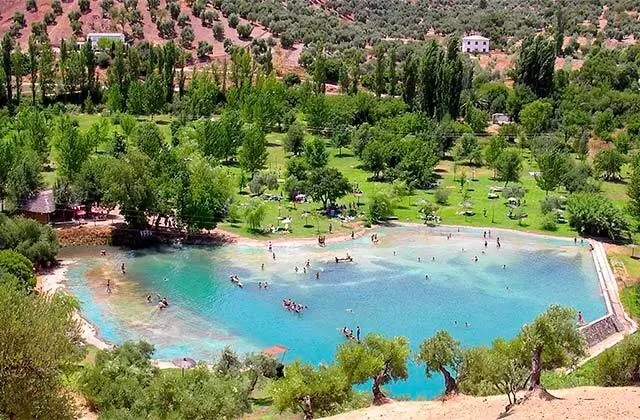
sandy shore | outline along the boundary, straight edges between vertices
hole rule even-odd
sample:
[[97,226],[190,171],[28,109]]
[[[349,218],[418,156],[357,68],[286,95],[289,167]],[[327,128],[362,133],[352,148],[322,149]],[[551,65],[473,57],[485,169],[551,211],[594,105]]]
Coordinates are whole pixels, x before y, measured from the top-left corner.
[[[68,267],[74,264],[75,260],[62,260],[58,266],[37,277],[37,281],[36,290],[44,294],[52,294],[57,292],[66,290],[66,275]],[[80,312],[75,312],[74,317],[79,323],[81,330],[81,336],[84,342],[100,349],[108,349],[113,346],[100,339],[96,329],[91,323],[81,316]]]
[[[314,245],[318,245],[318,237],[305,237],[285,236],[274,238],[257,239],[245,237],[233,232],[224,231],[220,229],[215,229],[219,232],[230,239],[230,243],[246,246],[264,246],[270,242],[282,247],[290,247]],[[353,230],[354,234],[354,238],[351,237],[351,233],[329,234],[324,235],[326,239],[325,244],[331,244],[343,242],[359,238],[365,235],[369,229],[359,226]]]
[[[581,387],[577,388],[549,391],[557,398],[549,401],[534,396],[514,408],[506,418],[513,419],[573,419],[577,420],[590,419],[631,419],[640,417],[640,388],[632,387],[609,388],[595,387]],[[333,420],[399,419],[466,419],[470,420],[497,419],[507,404],[506,396],[475,397],[460,395],[446,401],[423,401],[395,402],[381,406],[374,406],[330,417]]]

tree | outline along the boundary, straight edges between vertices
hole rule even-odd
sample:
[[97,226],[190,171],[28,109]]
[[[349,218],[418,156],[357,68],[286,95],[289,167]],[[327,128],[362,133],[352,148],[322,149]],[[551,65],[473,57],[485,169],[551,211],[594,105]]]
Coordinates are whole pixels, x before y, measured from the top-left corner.
[[21,290],[28,293],[32,291],[36,284],[36,279],[34,275],[34,270],[31,261],[23,255],[18,252],[9,249],[9,250],[0,250],[0,283],[2,283],[9,275],[11,279],[16,279],[16,286]]
[[378,334],[368,334],[360,343],[352,340],[339,346],[336,357],[339,365],[346,375],[349,382],[353,384],[360,384],[372,380],[373,404],[383,404],[389,401],[382,391],[380,387],[391,381],[404,380],[408,377],[407,362],[410,352],[409,344],[405,337],[396,337],[388,339]]
[[178,219],[187,226],[190,231],[201,229],[212,229],[226,217],[228,209],[233,200],[233,188],[231,184],[231,180],[221,168],[214,168],[203,159],[194,159],[189,164],[188,173],[180,177],[181,181],[177,212]]
[[260,230],[263,221],[266,214],[266,208],[262,200],[256,199],[248,203],[247,207],[245,209],[244,214],[245,220],[250,230],[256,231]]
[[164,138],[157,125],[158,124],[149,121],[137,124],[135,129],[132,134],[132,138],[133,142],[139,150],[153,160],[160,155],[165,149],[165,143]]
[[570,156],[559,151],[548,151],[550,152],[545,152],[536,157],[537,162],[541,172],[540,175],[536,175],[536,182],[541,189],[548,195],[548,192],[556,189],[563,182],[563,178],[570,168],[569,163]]
[[78,0],[78,5],[80,12],[84,14],[88,12],[90,7],[90,5],[89,0]]
[[374,71],[374,82],[375,92],[379,99],[386,89],[385,74],[385,49],[380,43],[375,49],[375,55],[376,57]]
[[79,133],[77,127],[69,116],[61,116],[56,122],[54,132],[53,142],[59,166],[63,174],[70,179],[74,179],[79,172],[82,166],[91,154],[92,147],[86,135]]
[[285,150],[291,153],[295,156],[297,156],[301,154],[304,148],[304,140],[305,132],[304,127],[300,122],[295,122],[291,124],[287,132],[284,142],[284,146]]
[[614,239],[619,236],[628,229],[628,224],[622,213],[611,200],[604,196],[592,193],[579,193],[570,195],[566,206],[569,213],[569,225],[582,234],[587,234],[605,236]]
[[538,100],[524,106],[519,114],[520,121],[528,136],[532,136],[549,131],[551,127],[551,122],[553,110],[553,106],[549,101]]
[[238,154],[238,158],[241,168],[247,172],[253,174],[260,169],[264,167],[268,156],[267,146],[265,134],[258,127],[252,127],[244,131],[244,138],[240,150]]
[[304,148],[305,158],[308,164],[311,169],[319,169],[325,167],[327,164],[329,155],[326,149],[324,141],[318,138],[313,139],[305,143]]
[[616,149],[603,149],[594,157],[594,167],[597,173],[605,179],[607,180],[618,179],[620,178],[620,171],[622,166],[626,161],[625,156]]
[[276,379],[278,372],[278,368],[280,364],[274,357],[261,353],[248,353],[244,358],[242,362],[243,370],[249,378],[249,382],[247,390],[250,395],[254,390],[258,380],[262,377]]
[[73,396],[63,382],[62,369],[80,361],[82,354],[80,343],[80,328],[73,315],[78,305],[69,295],[57,293],[48,299],[34,294],[26,294],[9,283],[0,281],[0,323],[2,330],[0,337],[0,348],[7,357],[0,358],[0,376],[2,380],[2,391],[0,395],[0,416],[8,418],[40,418],[63,419],[76,417],[76,412]]
[[324,168],[315,169],[311,171],[307,180],[307,185],[306,190],[311,197],[315,200],[321,201],[325,209],[328,209],[338,198],[342,197],[351,191],[351,186],[347,178],[340,172],[337,169],[324,167]]
[[406,145],[406,150],[397,168],[399,171],[402,179],[412,188],[425,188],[429,186],[434,176],[434,170],[439,161],[436,145],[433,139],[427,138],[425,139],[417,139]]
[[43,184],[42,173],[42,165],[38,156],[36,153],[26,148],[15,160],[7,177],[6,184],[7,196],[16,206],[20,205],[23,201],[31,197],[40,189]]
[[239,38],[244,39],[249,39],[254,28],[252,24],[246,23],[248,24],[238,24],[236,28]]
[[11,55],[13,47],[13,41],[10,34],[7,31],[4,35],[0,44],[0,49],[2,53],[2,68],[4,75],[5,79],[5,83],[6,93],[8,101],[10,101],[13,99],[12,92],[12,83],[11,79],[12,75],[12,64]]
[[518,84],[524,85],[531,89],[538,97],[546,97],[551,93],[553,85],[553,78],[555,62],[555,53],[554,43],[543,35],[538,35],[534,37],[530,36],[524,39],[520,48],[520,52],[515,64],[515,79]]
[[557,6],[555,13],[556,21],[556,25],[554,33],[555,39],[555,55],[559,57],[563,56],[563,47],[565,31],[566,22],[566,18],[562,6]]
[[438,372],[443,375],[445,382],[445,396],[458,392],[457,380],[451,373],[457,374],[460,366],[462,353],[460,346],[460,342],[453,339],[447,331],[443,330],[438,330],[434,336],[422,342],[419,350],[416,356],[416,361],[425,365],[425,375],[430,378],[432,374]]
[[530,390],[540,386],[540,378],[543,367],[554,368],[567,365],[568,362],[574,362],[585,353],[585,338],[577,329],[575,323],[575,310],[557,305],[551,305],[545,312],[537,317],[533,322],[522,327],[520,334],[522,340],[524,353],[531,356]]
[[40,47],[40,51],[38,63],[39,73],[39,80],[38,82],[40,86],[42,102],[47,103],[47,96],[52,93],[55,83],[55,57],[51,45],[47,42],[43,42]]
[[362,160],[366,168],[370,170],[373,174],[375,179],[380,179],[380,173],[385,169],[386,155],[386,148],[380,139],[369,143],[365,146],[362,155]]
[[200,41],[198,43],[197,51],[197,55],[200,60],[205,60],[208,56],[210,54],[213,52],[213,46],[206,41]]
[[595,382],[600,386],[627,386],[635,384],[640,381],[640,335],[634,334],[630,334],[623,339],[618,345],[608,349],[596,358],[595,369]]
[[220,22],[215,22],[212,26],[212,31],[214,39],[218,41],[222,41],[224,38],[224,25]]
[[499,179],[505,182],[505,187],[510,182],[517,182],[519,179],[520,173],[522,169],[522,159],[519,150],[514,148],[506,148],[500,155],[496,163],[496,167]]
[[156,199],[152,170],[153,164],[147,155],[136,150],[132,150],[120,157],[116,164],[110,166],[105,176],[106,193],[104,198],[109,202],[119,204],[121,213],[132,228],[142,228],[147,226],[147,214],[154,206]]
[[334,128],[332,135],[332,142],[334,146],[339,148],[339,152],[338,157],[342,157],[342,149],[348,146],[351,141],[351,133],[346,125],[339,125]]
[[389,217],[393,215],[393,204],[389,196],[385,193],[379,192],[373,196],[369,202],[367,212],[367,221],[370,223],[377,223],[381,221],[385,221]]
[[28,258],[34,264],[41,265],[46,263],[55,264],[59,245],[57,237],[53,229],[48,225],[42,225],[34,220],[21,217],[11,218],[0,214],[0,243],[2,243],[5,249],[12,249]]
[[491,136],[489,142],[485,147],[484,152],[484,158],[489,168],[493,169],[495,178],[496,174],[497,165],[499,158],[502,153],[507,147],[507,143],[503,136],[499,135],[497,136]]
[[334,365],[323,367],[316,369],[308,364],[303,364],[298,360],[286,366],[284,378],[275,382],[270,390],[276,409],[280,411],[290,410],[294,413],[303,412],[305,420],[310,420],[316,415],[328,414],[331,410],[350,399],[353,391],[342,369]]
[[31,90],[32,100],[32,105],[35,105],[36,101],[36,87],[38,71],[38,49],[35,36],[31,35],[28,41],[28,65],[30,77]]
[[481,162],[482,156],[478,141],[476,136],[470,133],[465,133],[461,138],[459,156],[458,158],[467,159],[469,164],[477,164]]
[[[637,159],[632,162],[631,175],[628,182],[627,189],[627,195],[629,200],[627,205],[630,213],[636,220],[640,220],[640,163]],[[0,180],[1,178],[2,172],[0,172]],[[0,152],[0,159],[1,157],[1,150]]]

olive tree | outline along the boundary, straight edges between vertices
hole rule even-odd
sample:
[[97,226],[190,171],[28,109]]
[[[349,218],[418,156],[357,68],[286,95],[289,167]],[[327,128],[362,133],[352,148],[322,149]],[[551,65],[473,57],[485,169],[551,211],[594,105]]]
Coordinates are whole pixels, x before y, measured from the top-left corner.
[[585,354],[585,337],[577,330],[575,320],[576,313],[574,309],[557,305],[552,305],[531,323],[523,326],[519,335],[523,345],[522,350],[524,354],[530,355],[531,364],[529,386],[530,390],[540,386],[541,373],[543,368],[555,368],[572,363]]
[[457,378],[452,375],[457,373],[460,366],[462,351],[461,352],[460,342],[456,340],[445,330],[438,330],[434,336],[423,341],[416,356],[416,361],[425,365],[425,374],[429,379],[434,373],[438,372],[443,375],[445,383],[445,395],[455,394],[458,390]]
[[389,402],[380,387],[395,380],[406,380],[408,376],[407,362],[410,352],[408,341],[405,337],[400,336],[389,339],[377,334],[367,334],[361,342],[350,341],[339,346],[336,358],[351,384],[361,384],[372,380],[373,403],[377,405]]
[[350,382],[340,367],[332,365],[315,369],[311,364],[303,364],[298,360],[285,367],[284,378],[275,382],[270,390],[274,405],[279,411],[290,410],[295,413],[302,412],[305,420],[312,419],[317,414],[327,413],[338,405],[350,399],[353,393]]

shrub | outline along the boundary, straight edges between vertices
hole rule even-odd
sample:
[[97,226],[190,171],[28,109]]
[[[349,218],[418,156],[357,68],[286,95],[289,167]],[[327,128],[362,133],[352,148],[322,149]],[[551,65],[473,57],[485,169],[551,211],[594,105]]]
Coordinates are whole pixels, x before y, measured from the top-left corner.
[[572,227],[577,231],[583,234],[589,234],[601,236],[606,236],[614,239],[628,230],[628,223],[621,211],[615,206],[611,200],[603,196],[591,193],[580,193],[570,196],[567,202],[567,209],[570,213],[569,222]]
[[14,24],[20,25],[20,27],[24,27],[25,25],[25,17],[23,13],[21,12],[16,11],[13,16],[13,20]]
[[202,60],[206,58],[213,50],[213,46],[208,43],[209,42],[203,41],[199,41],[197,49],[197,54],[198,58]]
[[236,28],[239,37],[243,39],[246,39],[250,37],[253,30],[253,26],[250,24],[239,24]]
[[557,216],[555,212],[551,212],[546,214],[543,218],[541,226],[542,230],[553,231],[557,230]]
[[450,191],[445,189],[440,188],[436,190],[434,194],[434,198],[436,202],[437,203],[441,205],[446,205],[447,204],[450,193]]
[[182,44],[186,47],[190,47],[191,44],[195,38],[194,32],[192,27],[190,25],[184,27],[181,32],[181,40]]
[[88,12],[89,12],[90,7],[90,3],[89,0],[78,0],[78,5],[80,12],[84,14]]
[[188,14],[184,12],[183,12],[178,16],[177,23],[179,27],[183,27],[187,25],[190,21],[190,18]]
[[67,16],[68,18],[72,23],[79,20],[80,16],[80,15],[79,11],[74,9],[75,10],[70,11]]
[[283,81],[283,83],[288,87],[292,87],[301,83],[301,80],[298,74],[294,73],[288,73],[284,76]]
[[224,38],[224,28],[223,24],[219,22],[215,22],[212,26],[212,30],[213,36],[217,41],[222,41]]
[[373,197],[369,203],[367,211],[367,221],[371,223],[376,223],[387,219],[393,215],[393,205],[391,200],[387,194],[381,193],[376,193]]
[[48,26],[52,25],[55,21],[55,16],[53,12],[46,12],[43,18],[44,21],[47,26]]
[[52,10],[54,14],[58,16],[62,15],[63,10],[61,4],[60,0],[53,0],[51,4]]
[[37,11],[38,9],[37,5],[36,0],[27,0],[26,3],[26,10],[29,11]]
[[239,22],[239,17],[236,13],[229,15],[228,19],[228,23],[231,28],[235,28],[238,26]]
[[281,35],[280,40],[281,46],[286,49],[290,48],[294,45],[295,41],[295,36],[289,32],[285,32]]
[[562,203],[559,197],[555,196],[548,196],[543,198],[540,202],[541,210],[543,214],[547,214],[562,207]]

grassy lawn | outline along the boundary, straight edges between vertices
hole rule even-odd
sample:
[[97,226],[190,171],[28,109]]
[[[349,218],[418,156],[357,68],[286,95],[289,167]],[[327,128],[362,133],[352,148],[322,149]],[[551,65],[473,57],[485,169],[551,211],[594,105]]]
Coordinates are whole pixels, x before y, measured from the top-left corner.
[[[539,202],[546,194],[537,186],[534,176],[529,173],[538,170],[528,150],[521,150],[524,161],[520,182],[527,191],[520,208],[528,216],[520,221],[508,217],[509,210],[505,198],[488,199],[491,186],[503,186],[502,182],[492,179],[492,171],[484,167],[476,168],[447,160],[441,161],[436,170],[441,188],[450,192],[447,204],[440,207],[438,213],[444,224],[502,228],[538,232],[561,236],[574,236],[575,232],[566,224],[558,224],[556,232],[542,231],[542,216]],[[341,223],[339,219],[329,219],[323,215],[318,203],[307,203],[296,205],[283,201],[265,201],[266,213],[263,225],[283,226],[281,220],[286,217],[291,218],[290,231],[295,237],[310,237],[329,234],[329,226],[333,234],[345,234],[354,229],[354,225]],[[359,187],[363,194],[359,197],[350,195],[339,200],[339,204],[359,204],[360,215],[364,215],[369,198],[379,191],[391,192],[391,183],[373,180],[371,173],[361,168],[360,160],[348,149],[343,149],[341,157],[337,149],[329,147],[329,165],[339,169],[351,182]],[[416,190],[409,196],[395,199],[395,217],[402,222],[422,222],[419,210],[425,201],[434,202],[434,190]],[[281,183],[284,181],[287,155],[282,146],[285,135],[281,133],[271,133],[267,135],[269,156],[265,169],[276,173]],[[626,186],[623,181],[618,183],[602,182],[602,192],[621,206],[625,204]],[[282,234],[259,235],[248,230],[243,223],[222,223],[221,228],[247,236],[258,238],[274,238]],[[138,121],[154,120],[162,132],[169,140],[171,115],[158,115],[153,117],[139,117]],[[100,115],[79,114],[74,116],[78,121],[81,131],[87,130],[92,124],[100,119]],[[55,172],[44,172],[45,185],[53,186],[56,178]],[[244,192],[236,195],[240,206],[252,198]],[[471,216],[461,215],[463,201],[475,214]],[[238,177],[240,173],[239,168],[231,166],[227,170]],[[462,190],[460,183],[460,178],[463,173],[467,180]],[[107,145],[100,145],[98,152],[105,152]],[[567,191],[558,191],[554,194],[568,195]],[[279,195],[280,191],[266,191],[274,195]],[[120,130],[119,126],[114,125],[112,130]]]
[[592,359],[570,373],[559,372],[555,371],[543,371],[541,379],[542,385],[548,389],[557,389],[578,387],[585,386],[595,386],[595,363],[596,359]]

